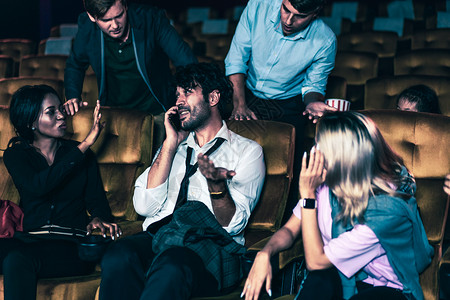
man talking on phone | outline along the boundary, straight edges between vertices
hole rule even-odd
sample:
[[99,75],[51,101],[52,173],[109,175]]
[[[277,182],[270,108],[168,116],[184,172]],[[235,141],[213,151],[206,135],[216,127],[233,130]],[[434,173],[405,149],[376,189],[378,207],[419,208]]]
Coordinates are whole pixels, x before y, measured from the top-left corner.
[[[189,299],[196,296],[215,296],[234,288],[240,281],[240,263],[239,256],[245,252],[243,232],[251,213],[259,198],[265,175],[265,167],[262,148],[255,142],[229,131],[221,115],[225,105],[232,98],[232,85],[216,65],[202,63],[180,67],[175,76],[177,104],[166,111],[164,122],[166,137],[151,166],[137,179],[133,202],[137,213],[145,217],[143,232],[121,239],[111,246],[102,261],[102,279],[100,287],[100,299]],[[180,123],[179,130],[173,125],[178,116]]]

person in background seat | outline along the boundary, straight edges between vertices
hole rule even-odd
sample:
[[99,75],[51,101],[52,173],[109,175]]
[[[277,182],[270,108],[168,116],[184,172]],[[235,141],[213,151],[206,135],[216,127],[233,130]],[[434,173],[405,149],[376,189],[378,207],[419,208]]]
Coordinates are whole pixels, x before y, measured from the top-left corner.
[[415,85],[408,88],[401,92],[397,99],[397,109],[404,111],[423,112],[430,113],[441,114],[438,97],[434,90],[425,85]]

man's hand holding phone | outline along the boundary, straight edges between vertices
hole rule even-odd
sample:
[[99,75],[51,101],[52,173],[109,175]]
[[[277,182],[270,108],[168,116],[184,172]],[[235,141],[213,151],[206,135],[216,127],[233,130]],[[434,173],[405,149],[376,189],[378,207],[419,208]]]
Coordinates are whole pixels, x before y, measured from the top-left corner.
[[164,141],[169,143],[171,147],[177,147],[187,136],[190,133],[181,129],[181,124],[180,119],[178,113],[178,106],[173,106],[166,112],[165,117],[166,141]]
[[181,129],[181,123],[180,118],[178,112],[177,113],[169,115],[169,120],[176,131],[182,130]]

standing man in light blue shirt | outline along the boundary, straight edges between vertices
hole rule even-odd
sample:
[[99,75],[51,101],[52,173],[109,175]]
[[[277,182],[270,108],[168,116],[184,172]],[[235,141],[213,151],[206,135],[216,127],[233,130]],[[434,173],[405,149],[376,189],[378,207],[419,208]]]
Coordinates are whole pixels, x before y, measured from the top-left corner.
[[[282,106],[288,100],[294,100],[304,103],[306,112],[312,120],[320,117],[324,111],[330,109],[323,102],[328,75],[334,67],[336,48],[336,37],[330,28],[321,20],[316,18],[322,6],[324,0],[250,0],[242,15],[234,36],[230,49],[225,61],[226,73],[234,85],[233,106],[232,118],[239,120],[260,118],[269,119],[280,117],[274,109],[268,117],[262,110],[267,109],[267,105],[263,105],[264,109],[258,109],[258,105],[246,97],[252,94],[257,98],[264,100],[283,100],[277,103]],[[248,89],[247,94],[244,87]]]
[[288,208],[293,207],[297,200],[297,187],[303,149],[303,133],[307,115],[314,123],[328,110],[336,110],[323,102],[328,75],[334,67],[336,51],[336,36],[328,26],[317,17],[323,5],[324,0],[250,0],[242,14],[225,61],[226,73],[234,87],[232,119],[240,120],[261,119],[280,121],[292,124],[296,129],[296,152],[294,160],[294,176]]

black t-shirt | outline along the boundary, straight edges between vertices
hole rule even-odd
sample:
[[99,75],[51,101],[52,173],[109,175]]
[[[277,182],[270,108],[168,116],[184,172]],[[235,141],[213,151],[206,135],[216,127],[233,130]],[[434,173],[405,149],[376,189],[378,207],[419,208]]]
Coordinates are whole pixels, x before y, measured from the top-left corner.
[[105,59],[107,98],[106,105],[111,106],[117,106],[132,109],[136,109],[156,115],[163,112],[161,105],[156,101],[147,85],[139,72],[136,60],[132,38],[131,32],[126,42],[122,43],[117,40],[112,38],[106,34],[103,34],[105,42]]

